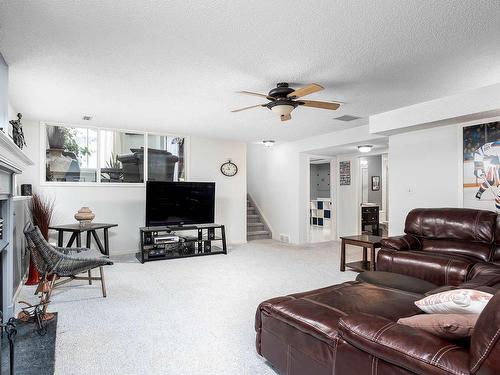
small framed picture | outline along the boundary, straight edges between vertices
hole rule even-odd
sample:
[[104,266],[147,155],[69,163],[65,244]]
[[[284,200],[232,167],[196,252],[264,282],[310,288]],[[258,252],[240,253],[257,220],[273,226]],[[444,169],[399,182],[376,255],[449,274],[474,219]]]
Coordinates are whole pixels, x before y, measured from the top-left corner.
[[372,183],[371,190],[374,191],[379,191],[380,189],[380,176],[372,176]]

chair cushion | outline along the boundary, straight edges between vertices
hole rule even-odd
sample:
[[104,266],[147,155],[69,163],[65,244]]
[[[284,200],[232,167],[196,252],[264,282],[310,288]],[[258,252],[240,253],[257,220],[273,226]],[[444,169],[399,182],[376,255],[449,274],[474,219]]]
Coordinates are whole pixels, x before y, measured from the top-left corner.
[[437,285],[427,281],[410,276],[390,272],[378,271],[366,271],[359,274],[356,279],[358,281],[364,282],[376,285],[384,286],[420,294],[424,294],[438,287]]

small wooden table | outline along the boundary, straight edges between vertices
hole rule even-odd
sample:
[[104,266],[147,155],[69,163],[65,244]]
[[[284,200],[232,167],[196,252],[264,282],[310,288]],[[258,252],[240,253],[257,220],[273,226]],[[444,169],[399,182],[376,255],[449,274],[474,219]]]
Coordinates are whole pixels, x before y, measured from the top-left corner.
[[[117,227],[119,224],[91,223],[88,225],[82,226],[78,224],[69,224],[50,226],[49,229],[58,231],[58,246],[63,247],[63,238],[64,232],[71,232],[72,234],[66,246],[67,247],[71,247],[76,239],[76,246],[81,248],[81,234],[85,232],[87,233],[86,240],[86,247],[90,249],[91,243],[91,236],[93,237],[98,248],[103,254],[109,256],[109,243],[108,228]],[[102,229],[104,232],[104,247],[98,236],[96,231]]]
[[[378,236],[362,234],[363,235],[347,236],[341,237],[341,250],[340,271],[344,272],[346,266],[358,272],[369,270],[375,271],[375,249],[382,247],[381,246],[381,241],[382,237]],[[358,246],[363,248],[363,259],[364,260],[345,264],[346,252],[346,245],[351,245]],[[367,249],[370,248],[370,261],[367,260]]]

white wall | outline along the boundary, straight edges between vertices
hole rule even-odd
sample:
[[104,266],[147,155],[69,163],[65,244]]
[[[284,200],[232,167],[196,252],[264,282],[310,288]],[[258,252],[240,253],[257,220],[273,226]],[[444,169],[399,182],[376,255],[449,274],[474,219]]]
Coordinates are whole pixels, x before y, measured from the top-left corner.
[[[23,125],[27,141],[26,153],[37,163],[18,178],[18,185],[29,182],[34,186],[34,190],[55,198],[55,209],[54,224],[74,222],[73,214],[82,206],[89,206],[96,214],[95,222],[115,222],[120,226],[110,230],[110,255],[138,251],[139,227],[145,224],[145,188],[140,186],[97,186],[89,187],[40,185],[40,126],[38,121],[24,120]],[[241,142],[190,137],[189,181],[216,181],[216,221],[225,225],[228,243],[237,244],[246,242],[246,144]],[[230,179],[222,175],[219,168],[229,157],[239,166],[239,173]]]
[[[214,181],[216,184],[216,221],[225,225],[229,243],[237,244],[246,242],[246,195],[247,191],[246,150],[247,152],[246,143],[242,142],[216,139],[211,139],[196,137],[190,137],[190,147],[191,151],[190,156],[189,179],[195,181]],[[220,171],[220,165],[230,158],[238,167],[238,173],[232,177],[225,177]]]
[[[339,155],[337,158],[337,197],[333,200],[337,206],[337,213],[338,221],[337,226],[338,236],[354,235],[358,234],[360,226],[360,208],[359,204],[361,193],[361,187],[359,163],[359,155]],[[338,165],[340,161],[350,161],[351,165],[351,185],[340,185],[340,177]]]
[[398,109],[370,117],[370,130],[394,134],[389,137],[389,234],[394,235],[403,233],[405,217],[409,210],[418,207],[459,207],[463,205],[462,176],[462,126],[497,121],[500,110],[500,84],[480,88],[443,98]]
[[389,231],[389,235],[398,235],[403,233],[405,217],[411,209],[419,207],[456,207],[461,205],[460,184],[461,166],[459,144],[461,134],[459,124],[421,130],[390,136],[389,141]]
[[[368,126],[361,126],[285,144],[277,145],[271,148],[267,148],[259,144],[248,144],[248,190],[270,225],[274,238],[279,239],[282,234],[288,236],[291,243],[304,243],[307,239],[307,226],[309,215],[309,157],[308,152],[319,149],[358,142],[367,142],[382,137],[368,133]],[[355,184],[357,179],[353,168],[352,185],[338,190],[338,196],[333,200],[342,201],[338,208],[339,226],[339,235],[356,233],[357,225],[353,219],[357,213],[356,204],[352,205],[346,202],[358,190]]]
[[0,53],[0,128],[6,128],[8,123],[7,119],[8,109],[8,66]]
[[419,128],[426,127],[449,125],[482,119],[500,115],[500,83],[496,84],[425,102],[370,116],[369,122],[370,132],[375,133],[391,133],[415,130]]
[[299,152],[295,150],[292,145],[286,144],[270,148],[257,144],[249,144],[247,150],[247,169],[248,191],[261,211],[269,225],[275,239],[279,239],[280,233],[290,237],[290,241],[295,243],[299,242],[299,171]]

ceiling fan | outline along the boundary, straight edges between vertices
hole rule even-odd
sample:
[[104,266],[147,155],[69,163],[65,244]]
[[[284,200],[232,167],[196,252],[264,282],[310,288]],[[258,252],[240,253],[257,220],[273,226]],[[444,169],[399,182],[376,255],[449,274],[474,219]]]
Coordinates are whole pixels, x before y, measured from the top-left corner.
[[272,111],[280,115],[281,121],[286,121],[291,119],[291,113],[296,107],[301,106],[332,110],[338,109],[340,105],[339,103],[297,99],[310,94],[320,91],[324,89],[321,85],[313,83],[298,89],[291,88],[288,83],[278,83],[276,88],[272,88],[267,95],[248,91],[240,91],[237,93],[256,96],[263,97],[269,100],[269,103],[256,105],[233,110],[230,112],[238,112],[253,108],[262,107],[266,107]]

